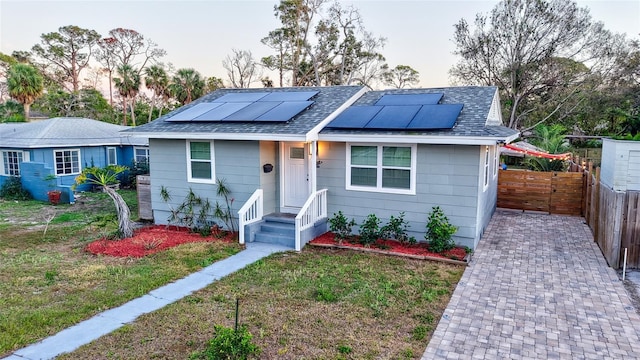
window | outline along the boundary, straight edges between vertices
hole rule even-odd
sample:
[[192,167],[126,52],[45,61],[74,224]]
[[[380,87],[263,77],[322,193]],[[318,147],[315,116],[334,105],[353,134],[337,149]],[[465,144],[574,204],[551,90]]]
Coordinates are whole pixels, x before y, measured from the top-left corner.
[[56,175],[61,175],[80,174],[80,154],[79,150],[75,149],[73,150],[58,150],[54,151],[55,167]]
[[499,155],[500,149],[497,145],[495,148],[494,146],[494,165],[493,174],[494,178],[496,177],[498,173],[499,163]]
[[145,147],[135,147],[134,150],[134,158],[136,163],[148,163],[149,159],[149,148]]
[[20,176],[20,162],[25,161],[29,161],[28,154],[21,151],[12,151],[6,150],[2,152],[2,156],[1,160],[2,164],[2,175],[11,176]]
[[188,181],[192,182],[209,183],[215,183],[214,149],[213,142],[191,141],[187,141],[187,153]]
[[110,165],[117,165],[117,157],[116,148],[114,147],[107,147],[107,164]]
[[347,144],[347,178],[346,188],[349,190],[372,191],[405,194],[415,194],[416,145],[365,145]]
[[485,146],[484,166],[484,187],[485,191],[488,186],[489,182],[489,158],[490,160],[489,151],[489,146]]

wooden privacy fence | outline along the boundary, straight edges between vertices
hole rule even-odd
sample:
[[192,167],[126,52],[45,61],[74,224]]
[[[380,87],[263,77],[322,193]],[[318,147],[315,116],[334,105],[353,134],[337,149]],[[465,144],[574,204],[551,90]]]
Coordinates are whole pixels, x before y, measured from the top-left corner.
[[583,211],[584,181],[582,173],[574,172],[544,172],[509,170],[500,170],[498,180],[498,196],[497,207],[526,210],[542,211],[554,214],[582,215]]
[[618,192],[600,182],[600,168],[593,168],[591,164],[580,166],[580,162],[572,164],[572,170],[580,171],[585,175],[584,218],[591,229],[594,237],[609,265],[615,269],[621,268],[623,264],[624,249],[627,248],[627,268],[640,268],[640,192],[634,191]]

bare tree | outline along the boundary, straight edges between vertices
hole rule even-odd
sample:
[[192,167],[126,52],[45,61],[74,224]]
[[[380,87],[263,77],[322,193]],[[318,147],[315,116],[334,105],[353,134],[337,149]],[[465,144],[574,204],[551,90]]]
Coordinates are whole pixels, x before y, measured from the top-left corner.
[[[533,109],[532,105],[539,101],[539,95],[557,88],[582,85],[589,78],[582,72],[572,72],[579,78],[568,76],[557,78],[557,59],[563,58],[587,65],[591,74],[604,72],[609,66],[622,38],[613,35],[604,29],[602,23],[593,22],[587,8],[579,8],[573,1],[561,0],[505,0],[498,3],[489,16],[482,14],[476,16],[473,29],[463,18],[456,24],[454,38],[457,48],[455,52],[461,60],[449,71],[456,82],[466,84],[497,85],[501,92],[505,112],[508,116],[508,126],[517,129]],[[550,101],[556,101],[551,96]]]
[[247,50],[242,50],[232,49],[232,54],[227,56],[223,62],[223,66],[227,72],[228,78],[233,88],[248,88],[254,82],[260,79],[262,74],[260,68],[253,58],[251,51]]

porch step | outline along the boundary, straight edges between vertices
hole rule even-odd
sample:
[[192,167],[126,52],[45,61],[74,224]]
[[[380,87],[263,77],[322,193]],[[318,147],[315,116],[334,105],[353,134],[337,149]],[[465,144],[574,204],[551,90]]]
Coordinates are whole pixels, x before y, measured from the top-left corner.
[[270,214],[263,217],[263,222],[260,226],[260,230],[255,235],[255,241],[258,242],[282,245],[288,247],[295,248],[295,214],[275,213],[274,214]]

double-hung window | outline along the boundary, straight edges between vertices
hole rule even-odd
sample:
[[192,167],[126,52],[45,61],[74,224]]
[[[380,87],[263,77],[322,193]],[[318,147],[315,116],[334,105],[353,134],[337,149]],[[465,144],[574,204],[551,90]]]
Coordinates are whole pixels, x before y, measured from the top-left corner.
[[107,147],[107,164],[110,165],[117,165],[117,154],[116,147]]
[[70,149],[68,150],[55,150],[54,153],[55,167],[56,175],[65,175],[80,174],[80,151],[77,149]]
[[188,182],[209,183],[215,183],[214,145],[213,141],[187,141],[187,154]]
[[489,167],[490,161],[489,146],[485,146],[484,157],[484,174],[483,181],[484,189],[485,191],[488,187],[489,181]]
[[382,192],[405,194],[415,194],[416,164],[416,145],[403,145],[385,144],[379,145],[357,144],[347,144],[346,189],[351,190]]
[[2,171],[2,175],[9,176],[20,176],[20,163],[24,161],[29,161],[28,157],[28,153],[22,151],[4,150],[1,151],[2,159],[1,157],[2,165],[1,169]]
[[148,163],[149,159],[149,148],[147,147],[135,147],[134,150],[135,162],[138,163]]

